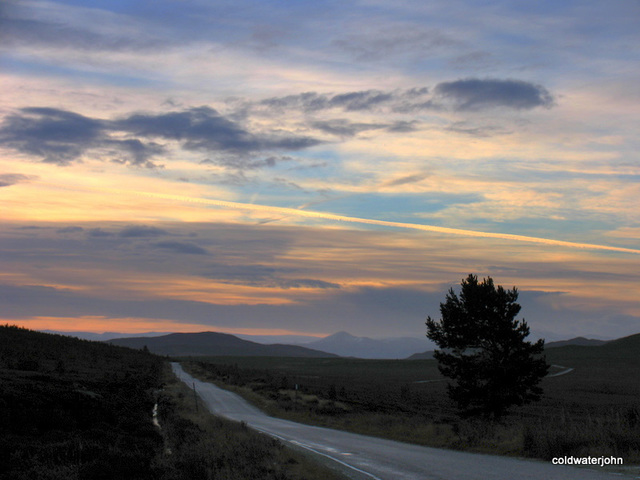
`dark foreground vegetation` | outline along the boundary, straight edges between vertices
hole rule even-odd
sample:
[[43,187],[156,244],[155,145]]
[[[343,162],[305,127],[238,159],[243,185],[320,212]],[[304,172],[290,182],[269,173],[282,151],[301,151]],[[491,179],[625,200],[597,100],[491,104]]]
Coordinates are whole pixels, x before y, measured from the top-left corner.
[[[11,326],[0,326],[0,480],[147,479],[170,480],[212,479],[238,480],[259,479],[272,480],[331,479],[339,478],[331,472],[316,466],[301,455],[283,448],[279,443],[238,424],[217,419],[196,406],[192,392],[175,379],[165,359],[143,351],[56,335],[46,334]],[[152,423],[152,412],[157,401],[160,429]]]
[[600,347],[565,347],[550,349],[545,353],[553,374],[567,369],[556,365],[574,368],[570,373],[544,379],[541,384],[544,394],[539,402],[513,409],[499,421],[482,418],[461,418],[454,404],[448,399],[445,379],[441,376],[435,360],[383,360],[220,357],[188,362],[184,365],[192,374],[235,390],[270,414],[294,420],[425,445],[545,459],[568,455],[616,456],[624,459],[625,464],[640,463],[640,386],[637,374],[640,369],[640,334]]
[[51,479],[156,479],[152,462],[163,441],[149,420],[154,403],[154,391],[160,385],[161,358],[138,351],[57,335],[46,334],[9,326],[0,326],[0,478],[16,480]]

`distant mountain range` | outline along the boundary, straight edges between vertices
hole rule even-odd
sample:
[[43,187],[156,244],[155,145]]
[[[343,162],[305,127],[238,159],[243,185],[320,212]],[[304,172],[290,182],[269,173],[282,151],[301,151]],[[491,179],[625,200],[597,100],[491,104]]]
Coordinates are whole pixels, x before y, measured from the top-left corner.
[[[324,356],[339,356],[369,359],[401,359],[406,358],[413,354],[433,347],[433,344],[426,339],[406,337],[375,339],[364,337],[358,337],[345,332],[340,332],[318,340],[317,337],[298,335],[261,336],[255,335],[237,335],[217,334],[244,340],[254,345],[259,344],[274,347],[278,350],[283,346],[303,348],[302,350],[286,349],[287,353],[282,356],[314,356],[308,354],[307,350],[318,351],[327,354],[334,354]],[[145,344],[153,352],[149,337],[168,337],[173,334],[166,332],[153,332],[134,334],[107,332],[101,334],[90,332],[65,332],[46,330],[44,332],[67,335],[89,340],[110,341],[114,340],[114,344],[130,346],[134,348],[142,348]],[[172,337],[160,341],[163,350],[173,349],[178,352],[186,349],[191,352],[183,355],[234,355],[237,353],[194,353],[209,351],[203,345],[193,348],[184,344],[178,348],[165,344],[168,339],[172,344],[176,340],[185,337]],[[257,346],[251,349],[242,347],[239,351],[265,351]],[[182,353],[166,353],[161,354],[176,355],[182,355]],[[142,344],[136,339],[144,339]],[[230,341],[226,345],[232,345]]]
[[116,345],[139,349],[146,347],[153,353],[172,356],[268,356],[291,357],[337,357],[337,355],[313,349],[295,345],[276,344],[266,345],[241,339],[233,335],[213,332],[203,332],[199,333],[177,333],[154,337],[137,337],[113,339],[107,342]]
[[176,356],[231,355],[245,356],[332,357],[341,356],[368,359],[405,359],[416,352],[429,348],[432,344],[427,339],[405,338],[373,339],[365,337],[357,337],[345,332],[340,332],[316,341],[294,344],[264,344],[240,338],[234,335],[210,332],[200,333],[178,333],[160,336],[134,337],[110,339],[108,343],[142,349],[145,345],[151,352],[164,355]]
[[[378,339],[354,336],[346,332],[340,332],[318,340],[308,341],[318,337],[300,336],[265,336],[235,335],[212,332],[190,333],[172,333],[152,332],[141,334],[126,334],[111,332],[100,334],[88,332],[67,332],[45,331],[92,340],[108,341],[114,344],[136,348],[142,348],[146,345],[149,350],[155,353],[174,356],[233,355],[243,356],[350,357],[369,359],[433,359],[433,351],[436,347],[429,340],[409,337]],[[545,348],[550,349],[569,346],[601,346],[627,342],[630,337],[608,341],[578,337],[571,339],[546,343]]]
[[302,344],[303,346],[328,352],[345,357],[353,357],[367,359],[404,359],[411,355],[429,348],[433,348],[433,343],[426,339],[407,337],[379,339],[373,339],[366,337],[360,337],[354,336],[346,332],[339,332],[322,339]]
[[264,344],[280,344],[297,345],[306,346],[304,345],[323,337],[316,336],[292,334],[274,335],[257,335],[241,334],[231,333],[235,336],[242,339]]

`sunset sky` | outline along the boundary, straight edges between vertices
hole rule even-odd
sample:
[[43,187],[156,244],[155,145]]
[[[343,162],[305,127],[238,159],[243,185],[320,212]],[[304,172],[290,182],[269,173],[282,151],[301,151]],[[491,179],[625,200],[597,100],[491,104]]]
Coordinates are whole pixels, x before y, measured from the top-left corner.
[[640,332],[640,3],[635,0],[500,1],[446,0],[437,1],[113,0],[7,1],[0,3],[0,321],[37,329],[132,332],[212,330],[231,333],[328,335],[342,330],[361,336],[424,336],[426,315],[437,317],[447,291],[470,273],[520,291],[521,313],[536,336],[552,340],[581,336],[613,338]]

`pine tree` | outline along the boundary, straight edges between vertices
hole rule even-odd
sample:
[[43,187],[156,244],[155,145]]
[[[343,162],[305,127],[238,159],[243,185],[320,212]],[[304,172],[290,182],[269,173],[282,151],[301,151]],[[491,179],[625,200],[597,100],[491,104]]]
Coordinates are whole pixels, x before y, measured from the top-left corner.
[[435,342],[439,348],[434,354],[442,374],[456,382],[448,385],[449,396],[457,405],[464,416],[479,414],[496,418],[502,416],[512,405],[521,405],[539,399],[543,391],[538,385],[550,368],[541,356],[545,346],[543,338],[534,343],[524,341],[531,331],[525,321],[514,319],[522,307],[516,302],[518,295],[517,289],[506,290],[501,286],[495,287],[490,276],[479,283],[477,277],[471,274],[461,282],[461,291],[459,296],[450,288],[445,302],[440,304],[441,321],[434,321],[431,317],[427,318],[427,337]]

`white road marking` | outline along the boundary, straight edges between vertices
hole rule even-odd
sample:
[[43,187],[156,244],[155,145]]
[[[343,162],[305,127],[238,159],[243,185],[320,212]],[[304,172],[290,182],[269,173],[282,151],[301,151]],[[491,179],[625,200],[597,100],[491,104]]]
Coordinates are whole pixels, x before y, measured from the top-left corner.
[[[368,476],[375,480],[383,480],[376,476],[371,473],[344,462],[337,458],[330,455],[317,450],[308,445],[295,440],[289,440],[279,435],[275,434],[254,426],[252,428],[272,437],[276,438],[284,442],[292,444],[308,450],[316,454],[323,456],[332,460],[340,464],[353,470]],[[349,452],[342,455],[351,455]]]

